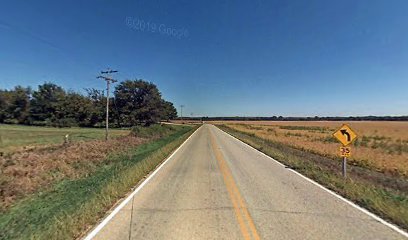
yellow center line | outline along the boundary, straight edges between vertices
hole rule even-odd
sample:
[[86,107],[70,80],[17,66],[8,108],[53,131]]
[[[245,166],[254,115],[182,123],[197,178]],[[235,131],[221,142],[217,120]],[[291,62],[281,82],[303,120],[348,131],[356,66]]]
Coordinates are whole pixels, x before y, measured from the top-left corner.
[[216,159],[220,168],[220,170],[223,176],[226,187],[233,205],[235,214],[240,227],[240,229],[243,235],[244,239],[251,239],[251,234],[254,239],[259,240],[260,238],[257,232],[256,228],[247,208],[244,200],[241,195],[232,175],[230,170],[225,160],[223,155],[217,146],[214,137],[212,133],[210,133],[211,139],[211,144],[215,154]]

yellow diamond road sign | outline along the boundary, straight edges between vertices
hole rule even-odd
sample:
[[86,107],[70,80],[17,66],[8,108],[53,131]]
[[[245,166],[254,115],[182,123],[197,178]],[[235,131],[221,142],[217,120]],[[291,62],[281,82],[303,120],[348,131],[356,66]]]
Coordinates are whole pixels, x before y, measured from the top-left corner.
[[348,125],[344,124],[343,125],[343,126],[334,133],[333,136],[339,140],[343,145],[344,146],[346,146],[353,142],[353,141],[357,136]]

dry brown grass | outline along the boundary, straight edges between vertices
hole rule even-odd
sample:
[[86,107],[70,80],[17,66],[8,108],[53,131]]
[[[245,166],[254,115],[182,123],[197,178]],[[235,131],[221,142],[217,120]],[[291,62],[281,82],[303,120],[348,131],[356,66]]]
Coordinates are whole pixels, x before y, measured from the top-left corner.
[[97,140],[73,143],[67,146],[57,145],[52,145],[37,147],[36,148],[18,152],[6,156],[0,157],[0,210],[6,208],[16,201],[31,193],[47,187],[59,180],[66,178],[75,179],[88,174],[92,172],[96,167],[104,162],[109,154],[121,151],[140,144],[145,140],[135,137],[127,136],[113,139],[108,141]]
[[337,158],[340,144],[333,138],[332,133],[344,123],[347,123],[359,136],[352,146],[352,152],[351,163],[377,170],[377,171],[401,175],[408,177],[408,122],[387,122],[383,121],[373,122],[369,121],[353,122],[345,122],[323,121],[301,122],[295,121],[291,122],[259,121],[236,121],[232,122],[214,122],[226,124],[234,129],[254,134],[261,138],[279,142],[301,149],[333,158]]

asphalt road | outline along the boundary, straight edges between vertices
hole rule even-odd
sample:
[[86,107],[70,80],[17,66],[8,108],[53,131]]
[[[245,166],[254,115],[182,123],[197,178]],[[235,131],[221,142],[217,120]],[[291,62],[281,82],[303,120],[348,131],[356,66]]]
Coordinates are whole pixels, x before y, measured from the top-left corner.
[[406,239],[404,236],[342,200],[336,197],[290,170],[211,125],[203,125],[143,187],[96,235],[94,239],[268,239]]

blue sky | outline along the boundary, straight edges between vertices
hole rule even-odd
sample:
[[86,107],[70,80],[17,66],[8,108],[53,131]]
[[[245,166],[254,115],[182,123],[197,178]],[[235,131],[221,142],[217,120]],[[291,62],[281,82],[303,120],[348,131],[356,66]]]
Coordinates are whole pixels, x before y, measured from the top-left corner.
[[[54,82],[68,89],[79,91],[90,87],[105,89],[104,81],[95,78],[100,71],[109,67],[121,71],[114,76],[119,80],[141,78],[156,83],[164,97],[176,105],[185,104],[184,115],[205,116],[316,116],[383,115],[408,115],[408,0],[329,1],[325,0],[281,1],[177,1],[90,1],[3,1],[0,10],[0,88],[11,88],[18,85],[35,87],[46,81]],[[166,29],[174,32],[177,36],[166,33]],[[145,29],[140,29],[144,21]]]

